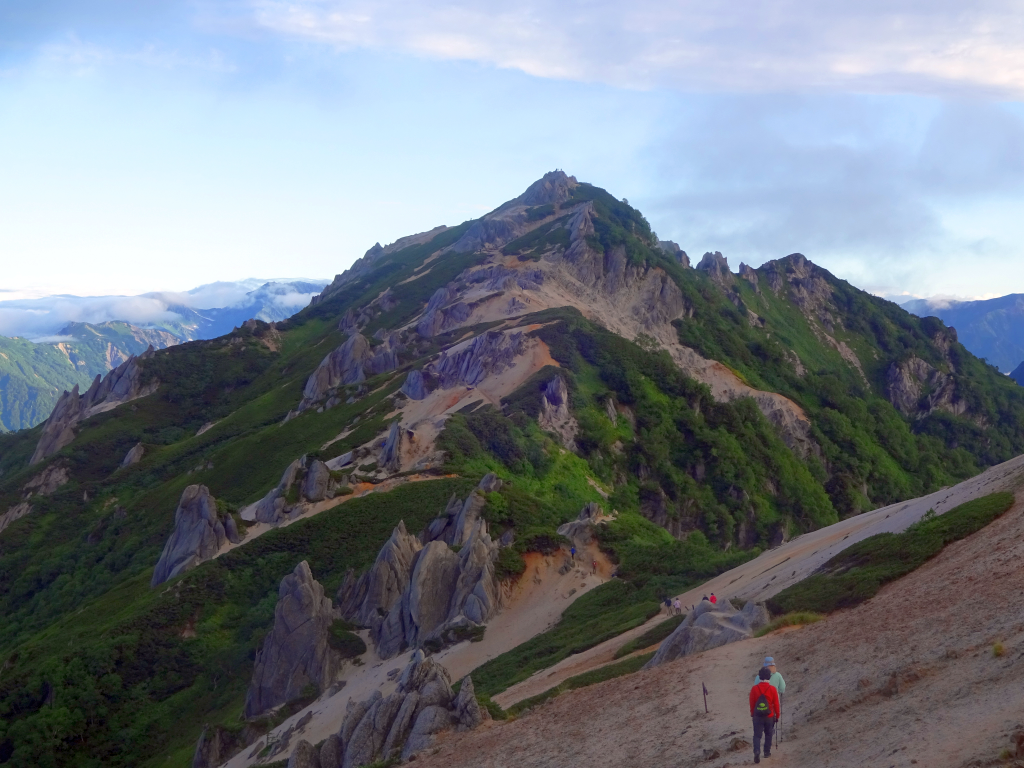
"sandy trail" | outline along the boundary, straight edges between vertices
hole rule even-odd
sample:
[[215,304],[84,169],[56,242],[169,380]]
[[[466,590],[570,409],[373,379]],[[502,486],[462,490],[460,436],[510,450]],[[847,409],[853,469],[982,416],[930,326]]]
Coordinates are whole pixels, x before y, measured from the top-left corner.
[[[614,567],[594,545],[577,555],[578,566],[563,575],[558,572],[569,556],[564,551],[548,557],[534,553],[526,555],[527,567],[524,575],[504,598],[506,606],[487,626],[484,639],[477,643],[465,642],[444,650],[435,656],[449,671],[454,682],[485,662],[519,645],[556,624],[565,609],[581,596],[609,579]],[[341,677],[346,685],[332,697],[323,697],[286,720],[271,732],[276,738],[308,712],[313,712],[313,718],[299,734],[293,737],[288,749],[270,758],[260,760],[249,755],[260,752],[255,746],[248,747],[225,764],[226,768],[235,768],[286,759],[300,737],[315,744],[337,732],[344,718],[348,702],[365,700],[377,689],[386,696],[395,689],[395,681],[387,679],[390,672],[404,668],[411,656],[411,651],[385,661],[376,657],[366,632],[360,632],[370,650],[365,656],[364,666],[347,665]],[[583,564],[598,561],[598,571],[593,575]]]
[[[997,759],[1013,732],[1024,729],[1024,509],[1024,494],[1018,493],[1016,506],[983,530],[946,548],[940,555],[855,609],[839,612],[817,624],[729,645],[653,669],[562,695],[510,722],[493,723],[474,732],[445,734],[434,752],[419,759],[424,768],[517,768],[579,766],[708,766],[712,768],[752,764],[751,730],[746,697],[763,655],[774,655],[788,684],[783,710],[782,743],[765,764],[772,766],[856,767],[958,767],[1009,764]],[[708,686],[710,714],[704,714],[700,684]],[[734,737],[745,743],[735,751],[728,749]],[[992,653],[995,641],[1003,643],[1003,655]],[[720,752],[717,758],[705,759],[705,749]]]
[[[715,593],[720,599],[737,598],[762,600],[807,577],[831,557],[855,543],[878,533],[903,531],[933,507],[938,515],[974,498],[1002,490],[1015,489],[1024,469],[1024,455],[989,469],[951,488],[944,489],[929,495],[878,509],[801,536],[713,579],[679,596],[685,609],[699,602],[705,594]],[[615,653],[621,646],[665,620],[668,616],[660,614],[643,625],[538,673],[493,698],[504,708],[545,691],[571,677],[612,662]]]

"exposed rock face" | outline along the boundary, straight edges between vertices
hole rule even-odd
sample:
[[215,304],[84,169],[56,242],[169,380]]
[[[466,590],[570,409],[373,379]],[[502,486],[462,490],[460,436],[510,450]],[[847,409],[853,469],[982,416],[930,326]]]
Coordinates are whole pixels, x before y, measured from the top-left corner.
[[461,385],[474,386],[489,376],[499,374],[512,364],[516,356],[522,354],[525,349],[525,339],[522,332],[505,333],[498,331],[488,331],[476,337],[470,342],[456,351],[445,351],[431,368],[438,378],[441,388],[448,389]]
[[449,674],[441,664],[417,651],[402,672],[395,692],[385,698],[379,691],[363,702],[350,702],[348,712],[337,734],[325,741],[320,753],[320,768],[355,768],[378,761],[400,758],[404,761],[432,744],[435,734],[453,727],[463,731],[474,728],[490,716],[476,701],[472,681],[469,677],[463,679],[458,697],[453,693]]
[[957,395],[954,377],[938,370],[918,357],[911,357],[906,360],[892,363],[887,372],[887,391],[890,402],[904,415],[912,417],[921,417],[937,410],[945,411],[957,416],[963,415],[967,409],[967,404]]
[[[228,533],[218,513],[215,500],[205,485],[191,485],[184,490],[175,513],[175,527],[164,547],[153,574],[151,586],[156,586],[194,567],[203,561],[211,559],[229,539]],[[230,524],[237,542],[239,536],[232,520]]]
[[547,385],[542,395],[542,409],[538,419],[541,428],[555,432],[559,436],[564,447],[570,450],[575,450],[575,437],[578,431],[578,424],[571,414],[569,407],[569,395],[564,379],[559,375],[553,378]]
[[303,739],[298,742],[287,763],[287,768],[321,768],[319,754],[314,747],[309,741]]
[[673,633],[664,640],[653,658],[644,668],[652,668],[676,659],[751,637],[752,633],[769,623],[769,615],[763,604],[748,602],[742,611],[736,611],[729,601],[724,599],[715,604],[705,601],[700,602]]
[[429,338],[451,328],[468,319],[471,312],[468,304],[457,300],[460,294],[458,281],[453,281],[435,291],[428,303],[423,315],[416,327],[417,333],[421,336]]
[[286,495],[289,489],[303,469],[302,459],[297,459],[287,467],[278,485],[259,501],[242,511],[242,519],[275,525],[285,520],[288,511],[287,506]]
[[396,369],[398,365],[397,351],[388,340],[374,349],[362,334],[354,331],[349,339],[325,357],[307,381],[299,408],[302,411],[323,400],[339,386],[363,382],[367,377]]
[[133,356],[101,378],[98,374],[89,389],[84,395],[80,395],[77,384],[70,392],[65,391],[58,401],[45,424],[37,446],[30,460],[30,466],[69,445],[75,437],[74,429],[82,421],[93,415],[109,410],[121,404],[154,393],[160,383],[154,379],[142,384],[143,372],[141,361],[150,358],[155,353],[151,345],[148,350],[139,357]]
[[192,768],[216,768],[236,754],[247,744],[241,739],[231,732],[219,726],[206,725],[203,730],[197,743],[192,763]]
[[727,260],[719,251],[713,253],[706,252],[695,269],[705,272],[714,281],[722,285],[730,284],[733,280],[733,276],[729,268]]
[[145,452],[144,446],[140,443],[136,443],[136,445],[128,451],[121,463],[120,468],[124,468],[136,464],[141,460]]
[[378,458],[378,466],[383,469],[389,472],[396,472],[400,470],[401,466],[401,454],[402,430],[398,421],[392,423],[387,437],[385,440]]
[[68,482],[70,476],[67,461],[59,460],[48,466],[38,475],[29,480],[22,489],[26,499],[35,494],[45,496],[50,495]]
[[[464,504],[453,498],[446,514],[437,520],[423,534],[428,543],[424,546],[400,524],[380,552],[373,566],[357,579],[352,572],[347,573],[337,596],[340,614],[348,620],[369,627],[380,658],[390,658],[410,647],[418,647],[429,641],[443,645],[458,637],[458,629],[485,623],[500,607],[499,591],[494,569],[499,547],[490,539],[480,515],[486,501],[481,493],[473,492]],[[500,488],[500,480],[489,474],[477,487],[484,493]],[[457,554],[449,544],[462,546]]]
[[317,502],[326,498],[331,479],[330,471],[324,462],[315,459],[310,464],[301,487],[301,495],[312,502]]
[[594,526],[602,511],[599,505],[593,502],[584,506],[576,520],[564,524],[558,527],[557,533],[569,539],[578,549],[582,549],[594,541]]
[[412,400],[424,400],[428,394],[425,378],[420,370],[412,370],[409,373],[400,391]]
[[[240,511],[243,520],[275,525],[294,519],[308,509],[307,504],[321,501],[327,498],[334,498],[338,485],[329,472],[351,463],[352,455],[350,453],[332,460],[329,465],[317,460],[310,461],[304,456],[292,462],[286,469],[279,483],[261,499]],[[288,492],[296,484],[299,490],[298,501],[288,502]]]
[[0,531],[2,531],[11,524],[30,513],[32,509],[31,505],[27,501],[23,501],[10,507],[7,511],[0,515]]
[[252,718],[300,696],[304,688],[311,682],[323,691],[333,682],[340,668],[340,660],[328,643],[328,631],[333,620],[331,600],[324,595],[323,587],[314,579],[306,561],[302,561],[293,572],[282,579],[275,614],[274,626],[257,655],[252,680],[246,697],[245,718]]
[[744,263],[741,263],[739,267],[738,274],[740,278],[745,280],[751,284],[756,289],[760,292],[758,288],[759,279],[756,271]]
[[549,204],[560,204],[568,201],[572,194],[572,190],[579,185],[575,177],[566,175],[563,171],[557,170],[545,174],[542,178],[535,182],[518,198],[518,202],[527,206],[535,206]]
[[688,256],[675,241],[666,240],[657,242],[660,250],[672,257],[684,268],[690,268],[691,264]]

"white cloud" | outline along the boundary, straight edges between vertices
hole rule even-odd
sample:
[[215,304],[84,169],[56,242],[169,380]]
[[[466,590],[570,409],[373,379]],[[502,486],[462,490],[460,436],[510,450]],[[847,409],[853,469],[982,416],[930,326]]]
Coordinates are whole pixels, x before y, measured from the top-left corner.
[[951,0],[905,0],[838,3],[821,0],[787,0],[739,5],[712,0],[634,0],[630,3],[577,0],[555,3],[532,0],[456,0],[442,4],[385,0],[253,0],[252,8],[255,25],[289,37],[317,41],[343,48],[389,49],[441,59],[469,60],[522,71],[540,77],[605,83],[630,88],[675,88],[705,90],[834,90],[880,93],[955,93],[1024,94],[1024,15],[1014,0],[984,0],[967,5]]

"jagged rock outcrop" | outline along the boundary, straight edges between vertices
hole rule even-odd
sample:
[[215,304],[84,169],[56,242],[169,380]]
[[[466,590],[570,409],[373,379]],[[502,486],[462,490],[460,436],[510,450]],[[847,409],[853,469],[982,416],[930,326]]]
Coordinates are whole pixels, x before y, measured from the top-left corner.
[[426,398],[429,393],[427,389],[425,378],[420,370],[412,370],[408,374],[406,379],[402,386],[400,391],[412,400],[422,400]]
[[471,313],[471,309],[467,303],[457,300],[460,295],[459,284],[456,280],[435,291],[428,302],[423,315],[417,324],[416,331],[422,337],[429,338],[452,328],[468,319]]
[[911,417],[922,417],[936,410],[946,411],[956,416],[964,415],[968,404],[957,395],[954,377],[935,368],[923,360],[915,356],[891,364],[886,375],[887,393],[890,401],[903,415]]
[[751,284],[759,294],[760,292],[758,285],[759,281],[757,271],[746,264],[741,262],[738,272],[738,276]]
[[691,264],[687,253],[681,249],[679,245],[673,241],[669,240],[658,241],[658,248],[670,256],[680,264],[684,268],[690,268]]
[[30,461],[31,466],[70,444],[74,440],[77,424],[91,416],[111,409],[123,403],[154,393],[160,384],[155,378],[143,383],[143,368],[140,362],[151,357],[155,353],[151,345],[146,352],[139,356],[132,356],[102,377],[97,375],[89,389],[84,395],[80,395],[78,385],[61,396],[44,425],[42,433]]
[[238,544],[240,540],[233,520],[226,524],[218,512],[215,500],[205,485],[191,485],[184,490],[174,515],[174,530],[165,544],[151,579],[151,586],[154,587],[180,574],[213,557],[228,540]]
[[136,443],[127,453],[121,463],[119,468],[124,468],[138,463],[142,458],[145,452],[144,446],[140,443]]
[[287,763],[287,768],[321,768],[319,754],[314,747],[309,741],[302,739],[297,742],[296,746]]
[[748,602],[741,611],[737,611],[728,600],[721,599],[715,604],[702,600],[669,637],[664,640],[655,655],[643,669],[649,669],[685,656],[704,651],[751,637],[755,631],[766,625],[770,619],[767,609],[760,603]]
[[192,768],[216,768],[236,754],[247,745],[247,741],[239,736],[220,726],[207,724],[204,728],[198,740],[192,762]]
[[403,431],[398,421],[394,421],[382,446],[378,459],[378,467],[388,472],[398,472],[401,468],[401,448]]
[[439,360],[431,365],[431,371],[438,378],[441,389],[449,389],[460,385],[475,386],[489,376],[499,374],[512,364],[517,356],[523,353],[526,343],[523,333],[519,331],[507,333],[499,331],[489,331],[481,334],[459,348],[443,352]]
[[319,755],[319,768],[353,768],[379,761],[394,759],[408,760],[413,754],[430,746],[436,734],[447,729],[470,730],[489,718],[487,711],[476,702],[472,680],[468,676],[463,679],[458,697],[453,692],[449,673],[441,664],[417,651],[402,672],[395,692],[386,697],[377,691],[369,699],[359,702],[352,701],[339,731],[326,740]]
[[252,680],[246,698],[244,713],[246,718],[256,717],[273,708],[299,697],[308,684],[315,684],[322,692],[333,683],[342,662],[328,642],[328,633],[333,620],[331,600],[324,595],[323,587],[314,579],[307,562],[303,560],[280,584],[273,627],[256,657]]
[[8,508],[8,510],[0,515],[0,531],[2,531],[11,524],[29,514],[32,510],[31,504],[26,501],[22,501]]
[[29,498],[33,495],[40,495],[45,496],[50,495],[68,482],[70,478],[69,468],[66,460],[58,460],[44,468],[42,472],[31,479],[23,486],[22,490],[25,498]]
[[724,286],[732,283],[733,277],[728,265],[727,259],[719,251],[714,252],[706,252],[695,269],[706,273],[714,282]]
[[[261,499],[241,510],[241,518],[246,521],[276,525],[296,517],[306,511],[306,504],[317,502],[334,497],[339,485],[331,475],[331,471],[351,463],[352,457],[351,452],[328,463],[317,460],[310,461],[304,456],[292,462],[285,470],[279,483]],[[298,497],[289,502],[289,489],[298,485]]]
[[375,348],[361,333],[353,332],[351,336],[342,344],[324,358],[308,379],[303,392],[303,397],[298,410],[303,411],[324,400],[340,386],[363,382],[367,377],[394,370],[398,367],[397,344],[397,337],[390,338]]
[[558,527],[557,533],[568,538],[579,551],[595,541],[594,526],[602,513],[602,509],[597,503],[591,502],[584,506],[576,519]]
[[[453,498],[446,513],[424,532],[425,547],[400,524],[379,553],[374,565],[358,579],[351,570],[345,577],[337,595],[340,614],[349,621],[369,627],[379,656],[390,659],[409,647],[418,647],[429,641],[442,646],[460,637],[460,630],[486,622],[498,611],[500,600],[494,566],[499,546],[489,538],[481,513],[486,501],[482,494],[500,488],[500,480],[489,474],[463,504]],[[462,547],[456,554],[449,545]]]
[[537,418],[541,428],[555,432],[559,437],[564,447],[569,450],[575,450],[575,437],[578,431],[578,426],[569,409],[569,393],[562,375],[557,375],[546,385],[541,398],[541,411]]
[[550,204],[560,204],[568,201],[572,195],[572,191],[579,184],[574,176],[569,176],[559,169],[547,173],[540,179],[532,184],[527,189],[516,201],[527,206],[534,206]]

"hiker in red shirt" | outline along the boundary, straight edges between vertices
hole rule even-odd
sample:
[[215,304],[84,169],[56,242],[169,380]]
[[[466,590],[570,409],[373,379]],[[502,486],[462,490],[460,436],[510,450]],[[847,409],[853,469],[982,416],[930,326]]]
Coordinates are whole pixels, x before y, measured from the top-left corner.
[[717,599],[714,593],[711,593],[710,600],[711,604],[715,604],[717,603]]
[[777,689],[768,681],[771,677],[771,672],[766,666],[759,671],[759,682],[751,688],[749,699],[750,710],[753,723],[754,737],[753,746],[755,763],[760,763],[760,744],[763,733],[764,739],[764,756],[769,757],[771,753],[771,745],[775,725],[780,715],[781,707]]

